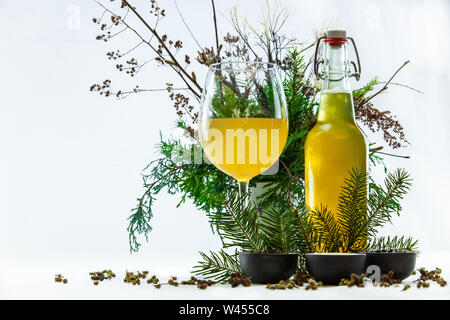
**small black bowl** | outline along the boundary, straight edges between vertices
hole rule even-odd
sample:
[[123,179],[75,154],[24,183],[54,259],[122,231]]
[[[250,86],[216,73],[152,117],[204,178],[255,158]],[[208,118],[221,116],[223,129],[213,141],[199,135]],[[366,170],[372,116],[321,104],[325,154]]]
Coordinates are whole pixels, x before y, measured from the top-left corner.
[[359,275],[363,274],[365,265],[366,255],[365,253],[310,253],[305,255],[307,268],[312,278],[317,281],[321,281],[323,284],[330,285],[337,285],[342,278],[349,278],[352,273]]
[[367,252],[366,265],[366,270],[370,265],[375,265],[379,267],[381,274],[386,274],[391,271],[395,272],[394,273],[394,279],[398,279],[403,280],[410,276],[415,269],[416,259],[417,254],[414,252]]
[[298,261],[298,255],[289,253],[261,253],[241,252],[239,255],[239,260],[242,272],[247,277],[251,278],[252,283],[262,284],[275,283],[279,282],[281,280],[287,280],[295,273]]

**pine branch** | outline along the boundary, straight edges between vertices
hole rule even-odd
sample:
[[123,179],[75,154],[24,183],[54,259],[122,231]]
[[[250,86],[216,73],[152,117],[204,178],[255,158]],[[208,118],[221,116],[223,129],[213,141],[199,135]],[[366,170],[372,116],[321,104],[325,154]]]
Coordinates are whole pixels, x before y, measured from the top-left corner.
[[305,243],[300,227],[295,216],[290,209],[285,206],[273,204],[273,207],[263,210],[258,222],[261,232],[263,233],[268,251],[275,252],[293,252],[304,251]]
[[312,233],[313,227],[311,221],[311,219],[308,219],[307,215],[307,211],[305,207],[306,206],[300,206],[301,210],[294,209],[293,212],[297,220],[306,245],[306,249],[310,252],[315,252],[314,248],[313,247],[313,243],[317,243],[313,237],[313,231]]
[[[329,252],[355,252],[366,251],[368,247],[367,238],[375,238],[378,228],[391,221],[392,213],[399,213],[401,207],[399,202],[409,190],[411,183],[410,175],[404,169],[400,169],[388,175],[385,180],[385,187],[383,188],[371,182],[368,200],[366,196],[368,175],[364,172],[352,171],[346,180],[339,197],[338,209],[335,215],[328,210],[326,206],[320,206],[309,212],[307,218],[299,220],[301,226],[310,223],[312,227],[307,229],[302,226],[302,231],[310,242],[306,244],[309,250]],[[417,245],[410,240],[402,238],[385,242],[381,241],[371,245],[377,245],[396,248],[402,248]]]
[[367,223],[359,227],[354,237],[359,237],[365,233],[370,237],[376,237],[377,229],[383,226],[386,222],[390,222],[393,212],[398,214],[401,208],[399,202],[409,190],[411,186],[411,182],[410,175],[403,169],[398,169],[393,173],[389,173],[385,180],[385,188],[377,187],[379,188],[371,188],[369,192],[368,205]]
[[228,255],[225,251],[221,250],[217,253],[210,251],[209,257],[207,254],[200,252],[200,254],[203,260],[198,262],[198,265],[194,267],[193,274],[200,276],[206,279],[213,279],[221,283],[226,283],[230,277],[232,273],[242,272],[241,271],[237,256],[237,252],[233,255]]
[[207,215],[210,220],[210,223],[216,226],[225,240],[227,241],[224,246],[225,248],[230,247],[237,247],[247,251],[260,252],[265,251],[264,241],[260,234],[257,222],[258,214],[257,212],[250,202],[246,208],[243,208],[245,203],[244,197],[239,197],[237,193],[234,193],[229,200],[225,201],[226,211],[219,214],[212,212]]
[[385,189],[381,189],[381,192],[370,192],[369,196],[368,207],[369,211],[368,218],[368,230],[369,234],[373,234],[376,232],[376,228],[380,227],[386,222],[391,222],[391,214],[395,213],[399,214],[401,207],[399,206],[399,202],[409,190],[411,186],[411,181],[410,174],[403,169],[398,169],[393,173],[389,173],[385,180]]
[[321,205],[312,210],[309,213],[309,218],[313,227],[312,231],[317,242],[317,246],[321,251],[328,252],[337,252],[341,251],[343,247],[343,243],[342,234],[340,229],[339,222],[335,218],[333,214],[326,206]]
[[365,232],[361,232],[361,234],[356,234],[361,225],[366,225],[366,215],[367,207],[366,203],[367,191],[367,173],[354,169],[350,173],[350,177],[345,179],[344,185],[341,189],[341,192],[339,198],[337,215],[341,231],[341,234],[344,238],[344,242],[346,246],[345,252],[356,252],[361,251],[356,246],[361,245],[365,246],[366,236]]
[[411,237],[406,238],[404,235],[400,237],[396,236],[392,238],[389,236],[387,237],[382,237],[373,239],[368,245],[368,251],[383,252],[414,252],[419,253],[418,244],[418,240],[415,240]]

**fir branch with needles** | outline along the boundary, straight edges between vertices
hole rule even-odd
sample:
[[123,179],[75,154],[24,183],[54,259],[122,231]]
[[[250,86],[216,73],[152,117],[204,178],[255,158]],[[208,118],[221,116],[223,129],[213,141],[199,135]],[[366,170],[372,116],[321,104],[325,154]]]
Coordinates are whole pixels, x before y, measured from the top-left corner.
[[368,245],[368,252],[414,252],[419,253],[418,244],[418,240],[413,239],[412,237],[398,236],[392,237],[388,236],[384,237],[375,238],[370,241]]
[[210,251],[209,255],[205,253],[201,252],[200,253],[202,260],[198,262],[198,265],[194,266],[193,273],[198,276],[202,277],[206,279],[213,279],[220,283],[226,283],[229,279],[231,274],[241,272],[241,269],[238,260],[238,253],[234,251],[234,254],[229,254],[223,250],[221,250],[217,253]]
[[272,206],[262,211],[258,223],[263,236],[267,251],[272,252],[295,252],[299,253],[304,251],[306,244],[305,240],[297,223],[297,219],[291,210],[282,204],[273,204]]
[[399,214],[401,208],[400,203],[411,187],[411,177],[404,169],[400,169],[386,175],[384,186],[369,187],[367,198],[367,173],[354,170],[350,172],[340,193],[337,212],[333,213],[325,206],[321,206],[310,211],[300,222],[305,225],[312,224],[313,227],[304,232],[304,238],[316,239],[312,241],[315,245],[311,248],[314,252],[364,252],[374,244],[385,245],[385,249],[400,244],[411,244],[410,239],[398,238],[393,241],[375,241],[379,229],[392,220],[392,214]]
[[220,233],[225,240],[224,248],[233,247],[238,247],[243,250],[255,252],[260,252],[265,250],[265,245],[260,233],[259,227],[257,223],[258,216],[257,212],[250,203],[244,208],[247,195],[240,197],[236,194],[229,200],[224,200],[225,211],[218,215],[214,213],[207,215],[211,224],[217,227]]
[[[251,202],[244,209],[243,205],[246,201],[245,197],[239,197],[235,192],[229,199],[224,201],[225,212],[213,212],[208,215],[211,224],[216,226],[218,231],[223,239],[223,249],[217,253],[212,252],[208,255],[204,253],[200,253],[201,259],[194,268],[194,273],[203,277],[211,277],[218,281],[222,281],[228,278],[233,273],[241,271],[237,260],[238,252],[293,252],[302,254],[306,252],[305,247],[306,242],[301,231],[296,218],[292,211],[283,206],[273,206],[268,209],[258,210]],[[229,254],[225,250],[231,248],[235,250],[234,254]]]
[[[400,214],[401,207],[400,202],[408,192],[412,185],[412,180],[409,173],[403,169],[396,169],[393,173],[389,173],[386,177],[384,183],[384,187],[380,186],[376,189],[372,187],[369,191],[369,195],[367,204],[368,208],[367,218],[367,233],[370,238],[376,236],[378,229],[382,227],[385,223],[390,222],[393,214],[401,215]],[[359,228],[359,232],[364,234],[363,228]]]
[[367,195],[367,173],[353,169],[350,173],[350,178],[346,178],[344,181],[339,198],[337,210],[337,219],[339,222],[341,231],[341,235],[344,239],[346,245],[345,252],[353,251],[354,252],[361,251],[360,246],[365,244],[365,240],[367,236],[365,229],[361,226],[365,226],[367,222],[366,216],[367,210],[367,205],[366,201]]
[[331,252],[338,252],[342,250],[343,244],[343,239],[341,234],[341,230],[340,226],[333,213],[329,210],[327,206],[320,205],[314,209],[309,212],[307,218],[314,227],[309,229],[312,234],[309,238],[314,239],[313,242],[316,251]]

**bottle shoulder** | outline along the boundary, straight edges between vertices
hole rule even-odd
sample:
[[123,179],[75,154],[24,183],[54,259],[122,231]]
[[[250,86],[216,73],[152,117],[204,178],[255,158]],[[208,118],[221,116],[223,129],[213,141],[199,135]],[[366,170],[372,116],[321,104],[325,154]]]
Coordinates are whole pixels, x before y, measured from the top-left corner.
[[366,144],[366,137],[363,132],[355,122],[343,121],[325,121],[327,122],[318,121],[308,134],[306,141],[310,140],[327,138],[326,139],[334,140],[332,139],[338,140],[348,138],[360,140]]

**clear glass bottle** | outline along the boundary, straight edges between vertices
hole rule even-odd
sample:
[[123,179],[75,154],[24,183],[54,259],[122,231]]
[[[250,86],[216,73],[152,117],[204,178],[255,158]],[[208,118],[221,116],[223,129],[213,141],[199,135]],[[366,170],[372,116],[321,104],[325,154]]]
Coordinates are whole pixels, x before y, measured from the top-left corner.
[[[305,144],[305,197],[307,208],[312,209],[325,205],[333,214],[337,211],[339,195],[345,179],[349,177],[349,171],[355,169],[365,172],[367,168],[368,150],[365,136],[356,123],[355,119],[352,95],[349,84],[349,78],[352,74],[350,70],[352,65],[348,58],[348,40],[345,30],[328,30],[324,38],[323,59],[317,65],[321,65],[324,83],[321,95],[317,122],[307,136]],[[359,73],[354,74],[359,78]]]

